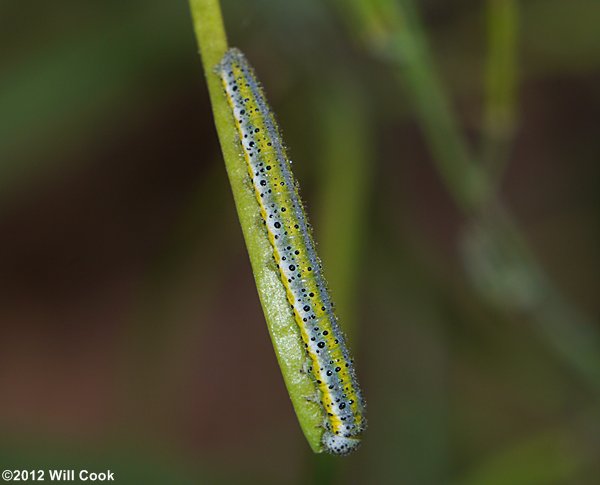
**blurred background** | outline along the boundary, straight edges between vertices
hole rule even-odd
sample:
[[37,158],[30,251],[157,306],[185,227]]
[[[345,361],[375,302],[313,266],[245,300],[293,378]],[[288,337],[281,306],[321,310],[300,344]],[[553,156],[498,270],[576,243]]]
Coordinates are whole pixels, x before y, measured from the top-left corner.
[[227,483],[598,484],[600,435],[599,244],[600,3],[589,0],[348,0],[222,0],[230,43],[243,49],[257,70],[284,132],[343,324],[349,334],[368,404],[369,427],[361,451],[345,459],[312,455],[298,425],[277,366],[262,315],[217,140],[187,3],[154,0],[28,2],[0,1],[0,464],[3,469],[67,468],[112,469],[119,483]]

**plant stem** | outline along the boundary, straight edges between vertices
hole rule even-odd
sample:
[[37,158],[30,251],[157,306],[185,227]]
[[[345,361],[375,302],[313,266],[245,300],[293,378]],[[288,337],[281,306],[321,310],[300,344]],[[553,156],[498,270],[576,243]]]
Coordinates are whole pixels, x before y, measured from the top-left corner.
[[213,71],[228,48],[220,7],[218,0],[189,0],[197,39],[201,55],[216,127],[237,211],[250,259],[256,285],[277,359],[291,400],[303,431],[313,451],[321,453],[322,415],[317,404],[309,402],[306,398],[315,394],[316,388],[309,375],[301,372],[306,356],[300,333],[289,307],[285,290],[273,261],[273,250],[263,226],[258,203],[249,187],[246,164],[243,157],[233,117],[217,75]]
[[[458,121],[451,107],[443,85],[438,76],[429,49],[427,39],[424,33],[414,5],[411,1],[402,0],[397,3],[397,12],[395,17],[399,23],[394,35],[395,50],[399,53],[401,63],[398,75],[411,93],[417,116],[433,155],[433,159],[443,180],[461,209],[470,211],[477,207],[483,195],[485,179],[480,167],[473,162],[468,146],[461,134]],[[388,4],[391,0],[382,0]]]
[[487,192],[485,176],[480,166],[473,163],[468,145],[462,136],[457,119],[450,105],[443,84],[438,77],[416,9],[412,2],[403,0],[352,0],[348,3],[341,0],[334,0],[350,26],[373,53],[393,66],[398,80],[410,93],[414,109],[440,175],[460,209],[468,213],[475,212]]
[[486,167],[492,183],[498,185],[510,154],[510,148],[515,129],[516,108],[517,100],[516,92],[517,74],[516,64],[517,60],[517,36],[519,12],[517,0],[487,0],[486,9],[488,40],[488,51],[485,76],[485,104],[482,159]]

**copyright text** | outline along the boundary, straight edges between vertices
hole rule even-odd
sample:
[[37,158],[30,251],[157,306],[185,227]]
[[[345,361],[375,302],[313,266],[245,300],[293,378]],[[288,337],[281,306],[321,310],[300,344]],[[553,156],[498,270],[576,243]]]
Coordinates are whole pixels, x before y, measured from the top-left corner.
[[80,470],[68,469],[4,469],[1,474],[2,480],[6,482],[51,481],[67,481],[96,482],[107,482],[115,480],[114,474],[111,470],[99,471],[91,471],[84,469]]

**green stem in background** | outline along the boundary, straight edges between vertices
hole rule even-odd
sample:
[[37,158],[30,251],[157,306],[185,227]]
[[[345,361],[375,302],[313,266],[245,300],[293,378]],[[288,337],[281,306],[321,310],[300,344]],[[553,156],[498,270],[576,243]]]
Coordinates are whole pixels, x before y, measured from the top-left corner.
[[318,104],[322,151],[319,164],[322,168],[322,186],[320,196],[318,233],[319,251],[326,269],[337,311],[342,326],[351,341],[355,341],[357,318],[356,306],[359,278],[361,249],[366,231],[367,204],[370,181],[370,167],[368,163],[370,150],[370,126],[365,104],[362,100],[360,92],[348,83],[348,77],[339,72],[328,84],[329,89],[322,93]]
[[[476,272],[494,265],[482,260],[494,253],[502,253],[502,264],[518,264],[522,280],[529,283],[531,299],[525,301],[513,298],[511,310],[526,312],[530,316],[541,339],[567,364],[585,378],[593,388],[600,389],[600,337],[595,327],[581,311],[567,301],[539,265],[510,215],[503,207],[483,165],[477,164],[472,160],[433,64],[422,25],[412,0],[353,0],[347,4],[340,4],[341,13],[352,16],[351,25],[359,25],[365,10],[369,12],[368,21],[363,27],[361,41],[371,32],[377,33],[377,42],[367,42],[368,47],[387,60],[392,61],[399,77],[414,101],[417,117],[424,133],[441,177],[450,193],[467,218],[495,229],[485,237],[491,236],[491,240],[477,265],[472,265],[473,282],[478,289],[477,281],[493,277],[496,281],[504,275],[510,279],[501,283],[503,289],[511,286],[512,271],[506,271],[476,276]],[[493,85],[494,106],[486,109],[488,116],[501,117],[506,121],[508,103],[513,103],[514,74],[509,74],[499,86]],[[507,52],[511,49],[509,35],[517,35],[514,29],[516,9],[505,12],[502,27],[494,27],[502,31],[502,47],[494,47],[501,52],[503,66],[514,61]],[[490,300],[502,309],[507,309],[512,293],[503,293],[503,298]]]
[[457,204],[465,211],[471,211],[480,203],[483,195],[487,191],[484,185],[486,180],[479,166],[472,161],[468,146],[461,134],[458,122],[450,104],[443,85],[438,76],[429,50],[428,43],[413,3],[407,0],[379,0],[385,5],[385,9],[397,23],[392,40],[394,49],[398,53],[400,65],[397,74],[410,93],[419,122],[423,130],[439,172]]
[[488,42],[488,50],[485,77],[485,108],[483,128],[482,159],[486,167],[492,183],[498,184],[509,158],[515,129],[517,100],[517,41],[519,12],[517,0],[487,0],[486,7]]
[[488,191],[486,184],[487,180],[480,166],[472,162],[468,146],[461,134],[458,122],[449,102],[442,83],[437,75],[424,33],[415,8],[412,2],[401,0],[352,0],[348,3],[335,0],[348,21],[349,25],[359,30],[361,38],[373,53],[395,67],[395,73],[399,81],[410,93],[416,115],[433,155],[433,159],[444,182],[457,204],[466,212],[475,211]]
[[335,0],[350,25],[359,29],[361,39],[373,53],[393,66],[398,80],[410,94],[414,109],[442,179],[459,207],[466,213],[476,212],[487,194],[487,178],[480,165],[473,162],[468,145],[463,137],[456,117],[435,67],[422,26],[413,2],[406,0],[352,0],[348,3]]
[[307,401],[306,397],[314,395],[316,388],[308,374],[300,372],[306,359],[306,355],[299,331],[290,310],[283,284],[273,262],[273,251],[262,224],[258,203],[248,185],[246,163],[242,155],[234,120],[219,80],[213,71],[228,48],[220,7],[218,0],[189,0],[208,87],[216,127],[237,211],[250,259],[257,288],[278,362],[300,425],[313,451],[321,452],[322,416],[317,404]]

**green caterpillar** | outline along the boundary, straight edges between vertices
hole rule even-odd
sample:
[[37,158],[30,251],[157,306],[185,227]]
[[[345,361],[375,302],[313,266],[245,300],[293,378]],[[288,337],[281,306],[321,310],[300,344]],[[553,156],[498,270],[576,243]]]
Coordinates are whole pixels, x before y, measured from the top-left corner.
[[254,71],[239,49],[232,48],[226,52],[217,69],[235,120],[249,173],[273,250],[276,263],[310,360],[307,370],[315,379],[324,416],[323,446],[330,453],[343,455],[351,452],[359,446],[362,433],[366,426],[365,405],[343,334],[339,328],[305,212],[278,127]]

